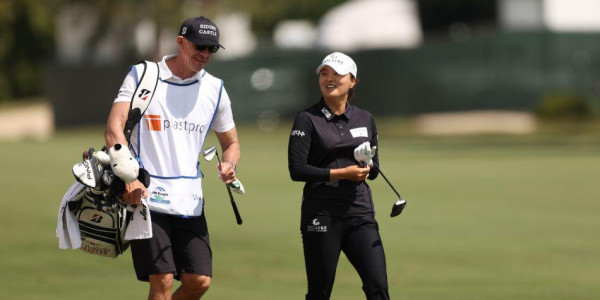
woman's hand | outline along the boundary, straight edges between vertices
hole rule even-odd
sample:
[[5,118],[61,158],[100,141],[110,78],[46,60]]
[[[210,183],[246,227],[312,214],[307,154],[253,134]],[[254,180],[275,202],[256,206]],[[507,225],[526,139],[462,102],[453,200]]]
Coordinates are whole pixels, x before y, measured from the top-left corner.
[[343,168],[337,169],[330,169],[330,180],[337,180],[341,179],[345,180],[349,180],[357,182],[365,181],[369,174],[370,170],[370,166],[362,167],[357,165],[354,165]]

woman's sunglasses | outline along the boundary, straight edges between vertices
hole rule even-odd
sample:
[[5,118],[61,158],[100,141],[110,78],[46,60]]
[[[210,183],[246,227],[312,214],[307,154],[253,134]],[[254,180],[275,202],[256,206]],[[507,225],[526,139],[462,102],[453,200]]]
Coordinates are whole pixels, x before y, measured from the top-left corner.
[[210,46],[206,45],[195,45],[196,50],[200,51],[204,51],[204,50],[208,49],[208,52],[212,53],[216,53],[219,49],[219,46],[211,45]]

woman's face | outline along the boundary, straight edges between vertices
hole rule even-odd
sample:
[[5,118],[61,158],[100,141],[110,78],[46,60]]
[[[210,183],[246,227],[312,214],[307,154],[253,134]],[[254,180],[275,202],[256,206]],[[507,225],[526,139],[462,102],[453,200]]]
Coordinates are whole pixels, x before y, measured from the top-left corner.
[[319,77],[319,84],[321,92],[324,98],[336,98],[345,97],[347,100],[348,94],[350,89],[354,87],[356,80],[350,73],[343,75],[336,73],[334,69],[329,66],[325,66],[320,70]]

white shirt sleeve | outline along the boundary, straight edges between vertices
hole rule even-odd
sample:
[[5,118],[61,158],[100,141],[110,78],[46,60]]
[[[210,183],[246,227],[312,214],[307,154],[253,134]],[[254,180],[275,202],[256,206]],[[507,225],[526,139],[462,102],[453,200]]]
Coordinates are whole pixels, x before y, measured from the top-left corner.
[[120,88],[117,96],[114,101],[114,103],[123,102],[131,102],[132,96],[135,91],[137,87],[137,76],[136,71],[134,67],[132,67],[127,75],[124,80]]
[[234,128],[235,124],[233,118],[230,99],[224,87],[221,94],[221,102],[217,111],[212,127],[215,132],[225,132],[230,130]]

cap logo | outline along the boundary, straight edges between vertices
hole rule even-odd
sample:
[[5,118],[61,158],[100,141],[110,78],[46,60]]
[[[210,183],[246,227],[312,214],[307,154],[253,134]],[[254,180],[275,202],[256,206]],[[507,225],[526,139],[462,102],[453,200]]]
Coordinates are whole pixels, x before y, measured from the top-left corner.
[[187,31],[187,27],[183,27],[181,33],[181,35],[185,35]]
[[217,29],[216,27],[212,25],[202,24],[203,25],[199,25],[199,29],[198,33],[201,34],[205,34],[214,36],[218,36],[216,31]]

